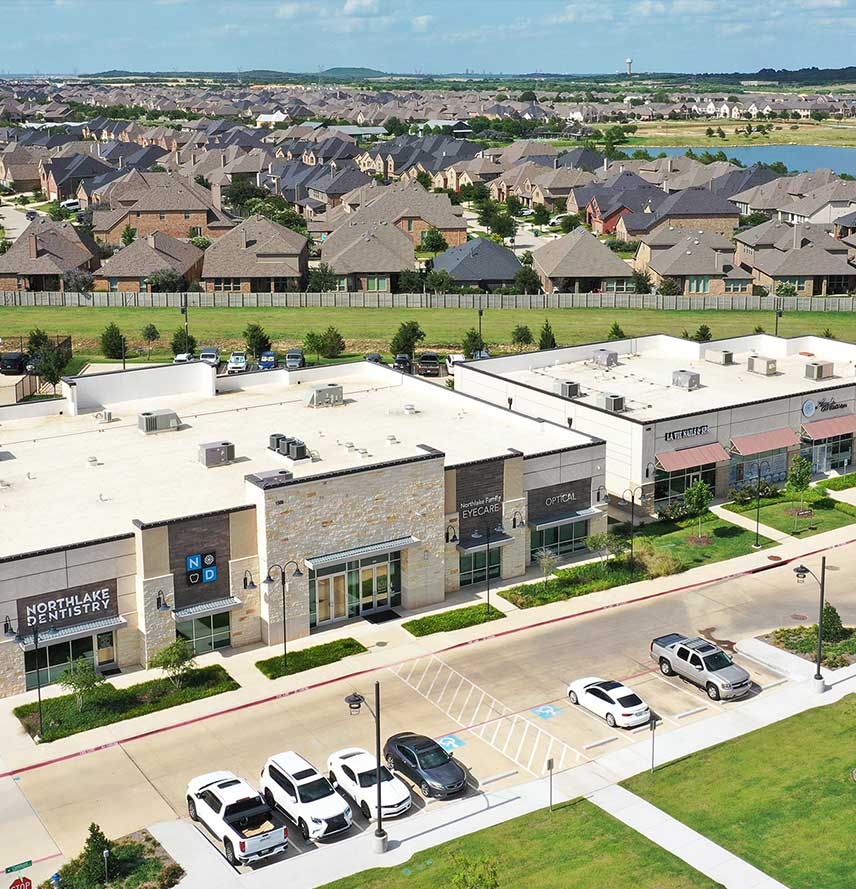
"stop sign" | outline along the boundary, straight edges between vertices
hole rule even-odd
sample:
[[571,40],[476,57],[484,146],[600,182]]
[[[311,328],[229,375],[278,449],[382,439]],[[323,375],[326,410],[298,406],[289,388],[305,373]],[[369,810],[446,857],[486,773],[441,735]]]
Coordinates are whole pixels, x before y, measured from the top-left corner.
[[11,883],[9,889],[32,889],[32,881],[27,877],[18,877]]

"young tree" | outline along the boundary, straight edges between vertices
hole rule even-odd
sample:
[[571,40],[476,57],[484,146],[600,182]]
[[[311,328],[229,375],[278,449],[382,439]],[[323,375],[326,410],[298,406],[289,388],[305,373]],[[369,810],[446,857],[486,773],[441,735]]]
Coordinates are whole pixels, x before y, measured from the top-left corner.
[[663,295],[675,296],[681,294],[681,289],[677,281],[671,277],[664,277],[658,288],[658,292]]
[[431,175],[426,170],[422,170],[417,173],[415,178],[418,183],[423,186],[426,190],[431,190],[433,183]]
[[539,339],[539,349],[542,350],[556,348],[557,343],[550,324],[549,320],[545,320],[544,324],[541,329]]
[[121,236],[121,241],[124,246],[129,246],[137,238],[137,229],[132,226],[129,222],[123,230]]
[[703,323],[698,328],[692,338],[695,341],[700,343],[709,342],[712,340],[712,332],[709,326]]
[[627,538],[619,534],[611,532],[607,534],[606,547],[609,554],[617,561],[626,553],[629,547],[629,542]]
[[586,546],[588,550],[600,558],[602,570],[605,570],[607,558],[609,554],[608,543],[609,535],[605,532],[597,532],[589,535],[586,539]]
[[532,266],[526,265],[522,265],[515,276],[513,285],[516,290],[525,294],[540,292],[541,286],[541,281],[539,276]]
[[422,248],[426,251],[435,254],[439,253],[448,249],[448,243],[440,231],[434,227],[425,232],[422,241]]
[[490,219],[488,226],[489,230],[494,234],[504,239],[514,237],[517,229],[517,224],[513,217],[505,213],[496,213]]
[[151,358],[151,352],[152,344],[158,341],[161,336],[157,328],[153,323],[148,323],[142,330],[142,338],[147,343],[148,349],[148,358]]
[[315,331],[309,331],[304,335],[303,342],[303,348],[306,353],[316,355],[316,364],[320,360],[320,356],[322,349],[322,339],[321,334]]
[[474,328],[470,328],[465,333],[462,339],[462,349],[467,358],[470,359],[477,353],[484,349],[484,343],[478,331]]
[[557,554],[551,549],[545,547],[537,550],[534,554],[535,560],[544,578],[544,590],[546,594],[549,579],[554,572],[559,561]]
[[80,864],[74,876],[73,885],[82,889],[99,889],[106,885],[105,876],[105,850],[107,854],[108,862],[114,846],[107,838],[99,826],[92,822],[89,827],[89,832],[80,857]]
[[186,331],[184,327],[180,325],[174,333],[170,343],[170,348],[174,355],[185,353],[191,355],[195,353],[197,346],[197,340],[193,335]]
[[632,274],[631,279],[633,286],[634,292],[640,294],[646,294],[650,293],[652,284],[649,272],[636,270]]
[[51,345],[51,340],[48,334],[43,329],[36,327],[29,334],[27,347],[27,351],[32,357]]
[[93,663],[85,657],[79,657],[71,662],[58,679],[59,684],[68,690],[74,697],[77,705],[78,711],[82,711],[87,698],[101,685],[106,681],[106,677],[102,674],[95,670]]
[[442,269],[438,270],[432,270],[428,272],[425,278],[425,285],[426,289],[435,293],[446,293],[454,289],[455,285],[454,279],[448,271]]
[[534,342],[534,338],[530,328],[525,325],[516,325],[512,331],[511,338],[512,344],[518,347],[519,351],[525,346],[529,346]]
[[339,331],[334,326],[330,326],[321,334],[320,345],[320,354],[324,357],[330,359],[335,358],[342,354],[345,348],[345,342]]
[[414,269],[404,269],[398,274],[397,290],[401,293],[417,293],[422,292],[424,284],[424,278],[420,272]]
[[112,321],[104,330],[100,337],[100,342],[102,354],[107,358],[116,359],[121,359],[123,355],[124,345],[124,338],[118,326]]
[[506,199],[505,203],[508,213],[513,216],[518,215],[523,208],[523,204],[521,200],[518,196],[512,194]]
[[849,631],[844,628],[840,615],[836,608],[827,601],[824,605],[822,616],[822,624],[823,638],[824,642],[836,642],[841,641],[849,636]]
[[415,351],[417,344],[421,342],[425,339],[425,334],[417,321],[407,321],[401,323],[398,330],[392,339],[389,347],[390,351],[393,355],[400,354],[405,354],[412,357]]
[[534,257],[531,250],[525,250],[521,256],[520,259],[522,265],[530,267],[534,265]]
[[551,216],[550,217],[550,212],[545,205],[538,203],[533,208],[533,213],[530,218],[533,223],[538,226],[545,226],[549,224]]
[[570,233],[580,226],[581,222],[580,216],[576,214],[569,214],[562,217],[559,224],[560,230],[565,234]]
[[611,326],[608,332],[608,341],[625,339],[626,337],[625,333],[617,321],[614,321]]
[[271,340],[262,327],[256,323],[249,323],[243,333],[246,346],[252,357],[258,360],[262,353],[271,349]]
[[165,293],[176,293],[183,292],[186,288],[186,282],[183,276],[176,270],[170,267],[165,267],[151,274],[148,278],[148,284],[151,286],[152,292]]
[[63,281],[64,289],[70,292],[87,293],[91,293],[94,283],[94,276],[90,271],[82,269],[76,269],[65,272],[63,276]]
[[323,262],[316,268],[309,271],[308,290],[311,292],[330,292],[336,288],[338,277],[329,264]]
[[56,394],[56,386],[61,380],[66,367],[70,361],[71,355],[68,349],[58,345],[51,340],[37,351],[31,353],[38,375],[46,382],[52,385],[53,393]]
[[710,506],[713,500],[713,492],[710,486],[706,481],[700,479],[685,490],[683,500],[684,504],[690,515],[698,517],[698,537],[702,538],[702,521]]
[[805,491],[809,488],[812,478],[812,464],[809,458],[799,455],[793,459],[788,475],[788,488],[792,491],[800,495],[800,510],[804,505],[804,501]]
[[188,674],[195,666],[195,653],[192,643],[187,639],[179,638],[159,650],[150,661],[150,666],[164,671],[171,682],[177,687],[181,687]]

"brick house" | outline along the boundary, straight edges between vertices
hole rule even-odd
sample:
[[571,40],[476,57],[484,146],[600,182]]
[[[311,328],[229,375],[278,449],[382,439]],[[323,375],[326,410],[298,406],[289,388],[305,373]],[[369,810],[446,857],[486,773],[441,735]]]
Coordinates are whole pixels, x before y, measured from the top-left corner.
[[329,264],[338,277],[337,291],[391,292],[396,288],[398,274],[403,270],[416,268],[413,241],[403,230],[385,221],[369,221],[360,219],[358,214],[346,224],[340,226],[327,237],[322,246],[321,253],[322,262]]
[[103,263],[96,276],[94,289],[98,291],[151,292],[152,287],[148,280],[153,274],[167,268],[174,270],[184,278],[186,285],[194,283],[200,279],[204,254],[202,250],[187,241],[180,240],[162,232],[156,231],[142,237],[115,253]]
[[533,266],[540,278],[545,292],[632,292],[632,269],[601,241],[581,226],[572,232],[548,243],[533,252]]
[[627,241],[637,239],[642,235],[667,226],[693,231],[704,230],[730,237],[739,224],[740,212],[734,204],[706,188],[693,187],[667,195],[659,205],[650,209],[622,215],[615,226],[615,233],[618,238]]
[[75,154],[71,156],[42,159],[39,163],[40,188],[49,200],[63,201],[74,198],[81,182],[95,178],[109,172],[113,169],[110,165],[88,154]]

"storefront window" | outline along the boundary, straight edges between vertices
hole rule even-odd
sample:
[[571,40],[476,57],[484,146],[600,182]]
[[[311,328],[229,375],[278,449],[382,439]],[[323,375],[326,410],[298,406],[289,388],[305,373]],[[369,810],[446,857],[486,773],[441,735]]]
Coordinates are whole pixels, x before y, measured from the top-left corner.
[[230,626],[229,611],[213,615],[205,615],[176,623],[176,637],[186,639],[191,642],[196,654],[202,654],[217,649],[228,647],[230,643]]
[[[474,552],[470,554],[464,553],[460,555],[459,575],[461,587],[486,581],[487,549]],[[497,547],[490,550],[489,557],[490,561],[489,574],[490,578],[499,578],[501,571],[501,549]]]
[[814,473],[823,473],[832,470],[840,470],[852,464],[853,448],[853,438],[851,433],[817,440],[803,445],[802,456],[812,461],[812,469]]
[[541,549],[547,549],[558,555],[563,555],[586,550],[586,539],[588,535],[588,521],[582,521],[570,522],[556,527],[539,530],[533,529],[531,533],[531,552],[534,553]]
[[310,628],[357,616],[361,614],[401,604],[401,551],[391,552],[309,571]]
[[37,664],[42,686],[56,682],[72,661],[83,657],[94,663],[94,641],[92,635],[79,639],[44,645],[40,644],[39,650],[25,651],[24,656],[27,689],[37,688],[39,680],[37,676]]
[[765,481],[773,484],[786,482],[787,478],[787,449],[783,448],[745,456],[737,454],[732,456],[730,471],[730,487],[739,488],[748,485],[755,485],[758,479],[760,468],[760,477]]
[[713,492],[715,488],[715,477],[716,463],[702,465],[679,470],[670,473],[663,470],[657,470],[655,478],[655,505],[658,509],[664,507],[674,500],[681,500],[686,489],[699,480],[707,482]]

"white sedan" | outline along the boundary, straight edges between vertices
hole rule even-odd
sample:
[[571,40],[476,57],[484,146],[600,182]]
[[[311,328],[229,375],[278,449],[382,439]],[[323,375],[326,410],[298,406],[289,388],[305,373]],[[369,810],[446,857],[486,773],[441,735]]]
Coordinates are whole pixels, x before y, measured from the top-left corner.
[[605,720],[610,727],[631,727],[649,723],[651,716],[650,708],[632,689],[615,680],[605,680],[598,677],[585,677],[568,684],[568,696],[572,704],[578,704]]
[[[371,820],[377,808],[377,761],[375,756],[360,748],[346,748],[332,754],[328,759],[329,777],[334,787],[354,801],[366,819]],[[386,766],[381,766],[381,804],[383,818],[395,817],[403,814],[410,809],[412,802],[410,789],[402,780],[389,771]]]

